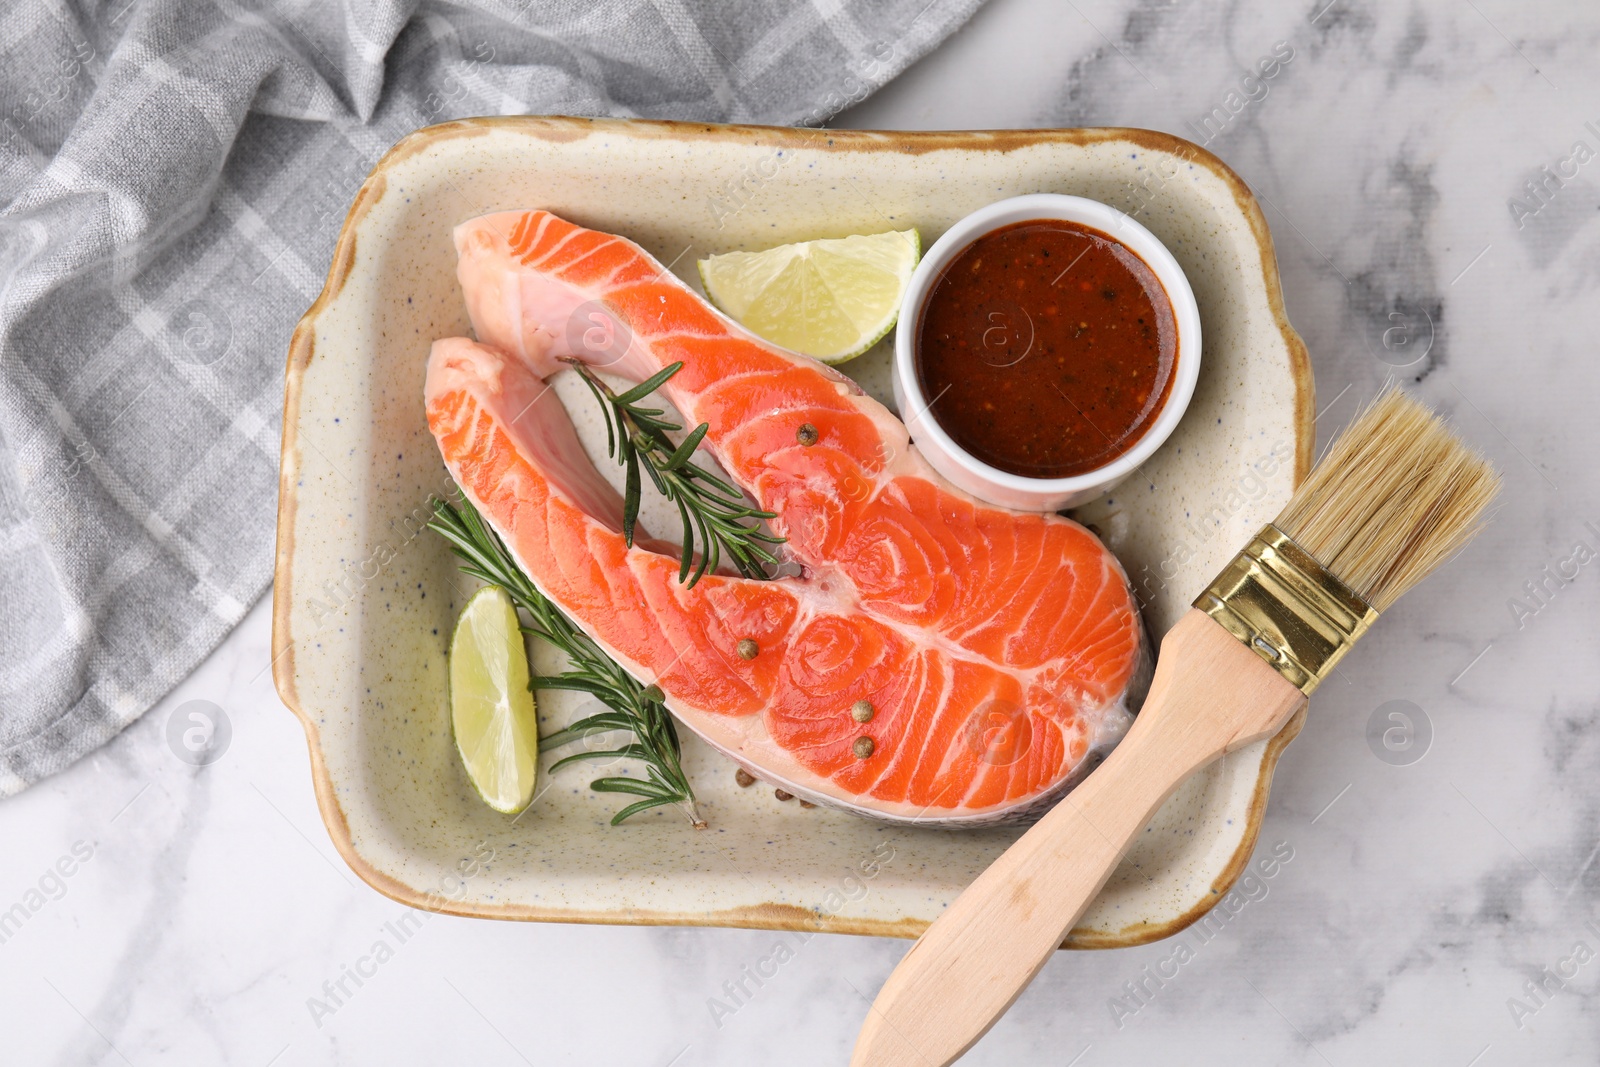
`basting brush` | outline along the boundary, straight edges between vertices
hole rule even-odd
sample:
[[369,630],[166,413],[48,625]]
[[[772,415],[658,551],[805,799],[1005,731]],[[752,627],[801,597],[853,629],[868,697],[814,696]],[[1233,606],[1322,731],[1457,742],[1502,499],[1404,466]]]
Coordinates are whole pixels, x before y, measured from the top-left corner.
[[911,948],[880,991],[859,1034],[852,1067],[943,1067],[959,1057],[1005,1012],[1071,930],[1155,811],[1186,778],[1226,753],[1278,733],[1380,613],[1474,537],[1499,486],[1499,477],[1482,457],[1461,443],[1434,413],[1389,387],[1350,425],[1275,521],[1263,528],[1210,585],[1163,640],[1150,693],[1132,728],[1107,760],[977,878]]

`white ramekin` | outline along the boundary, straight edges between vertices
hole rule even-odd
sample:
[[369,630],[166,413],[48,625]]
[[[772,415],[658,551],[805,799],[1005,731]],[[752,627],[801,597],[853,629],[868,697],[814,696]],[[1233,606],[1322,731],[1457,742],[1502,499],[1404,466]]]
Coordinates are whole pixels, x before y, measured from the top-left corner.
[[[1055,511],[1082,504],[1115,486],[1158,450],[1179,423],[1193,394],[1200,368],[1201,334],[1198,308],[1189,282],[1172,254],[1152,233],[1125,213],[1101,202],[1075,196],[1043,193],[1020,196],[996,202],[967,215],[944,233],[929,249],[913,273],[903,300],[896,331],[893,388],[898,408],[914,442],[933,467],[957,486],[986,501],[1018,510]],[[1178,336],[1174,375],[1164,407],[1132,449],[1100,468],[1073,477],[1035,478],[1004,472],[979,460],[958,446],[932,417],[915,369],[915,356],[924,302],[935,281],[954,257],[979,237],[1002,226],[1037,219],[1065,220],[1096,229],[1120,241],[1145,261],[1161,282],[1172,305]]]

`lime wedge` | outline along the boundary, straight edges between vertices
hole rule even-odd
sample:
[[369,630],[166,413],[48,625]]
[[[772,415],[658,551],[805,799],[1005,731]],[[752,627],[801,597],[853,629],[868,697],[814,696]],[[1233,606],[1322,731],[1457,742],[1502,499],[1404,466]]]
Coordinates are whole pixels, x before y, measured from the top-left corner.
[[707,297],[722,311],[765,340],[832,364],[842,363],[865,352],[894,326],[905,289],[920,255],[920,238],[915,229],[788,244],[757,253],[733,252],[699,261],[699,269]]
[[529,687],[530,673],[523,636],[515,609],[505,590],[492,586],[481,589],[470,599],[457,622],[450,645],[449,676],[452,723],[457,747],[471,783],[489,806],[500,813],[515,814],[527,807],[533,797],[537,772],[538,739],[535,703]]

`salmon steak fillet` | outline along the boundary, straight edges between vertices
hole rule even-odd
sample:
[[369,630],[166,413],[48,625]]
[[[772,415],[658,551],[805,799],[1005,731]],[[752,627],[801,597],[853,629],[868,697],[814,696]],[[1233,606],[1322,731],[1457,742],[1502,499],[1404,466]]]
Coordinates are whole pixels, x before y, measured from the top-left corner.
[[[536,210],[483,216],[457,227],[458,273],[477,340],[450,337],[433,343],[426,376],[427,420],[450,472],[538,589],[641,683],[658,685],[677,720],[757,776],[802,798],[898,822],[982,825],[1036,816],[1088,772],[1123,733],[1148,681],[1151,655],[1122,566],[1091,532],[1064,517],[1014,512],[981,502],[947,482],[920,456],[899,419],[849,379],[816,361],[765,342],[726,317],[634,243]],[[673,545],[623,535],[623,500],[590,460],[563,405],[547,382],[565,357],[637,383],[678,361],[683,366],[659,391],[691,425],[709,424],[702,447],[771,519],[792,575],[764,581],[714,571],[686,585]]]

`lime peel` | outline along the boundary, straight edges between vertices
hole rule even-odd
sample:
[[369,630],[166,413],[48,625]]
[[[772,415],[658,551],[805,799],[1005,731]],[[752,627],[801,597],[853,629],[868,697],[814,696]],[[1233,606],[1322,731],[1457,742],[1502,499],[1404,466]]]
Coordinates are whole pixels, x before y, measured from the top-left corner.
[[831,364],[843,363],[866,352],[895,326],[904,293],[920,255],[920,236],[915,229],[786,244],[760,252],[732,252],[699,261],[700,276],[707,296],[717,308],[763,339]]
[[526,649],[516,609],[505,590],[490,585],[476,592],[462,611],[452,635],[449,658],[449,682],[452,728],[456,746],[469,780],[486,803],[497,812],[514,815],[525,809],[533,798],[537,777],[538,750],[537,719]]

